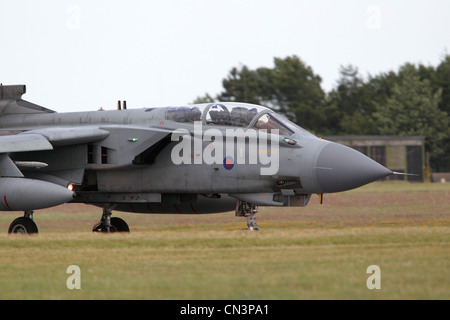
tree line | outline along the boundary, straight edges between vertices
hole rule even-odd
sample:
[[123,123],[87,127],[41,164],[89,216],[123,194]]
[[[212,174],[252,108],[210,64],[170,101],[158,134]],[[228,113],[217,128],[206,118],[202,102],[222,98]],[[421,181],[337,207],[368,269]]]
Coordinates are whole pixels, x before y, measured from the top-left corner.
[[422,64],[405,63],[396,71],[385,72],[364,78],[358,71],[357,67],[351,65],[341,66],[339,78],[335,87],[329,92],[325,92],[321,86],[322,79],[314,70],[296,55],[283,58],[274,58],[273,68],[261,67],[253,70],[244,65],[233,67],[222,81],[223,91],[214,96],[207,94],[196,99],[194,103],[222,101],[231,101],[252,103],[265,106],[285,115],[289,119],[319,136],[336,135],[417,135],[425,137],[425,150],[429,154],[432,171],[450,171],[450,55],[446,55],[437,66],[426,66]]

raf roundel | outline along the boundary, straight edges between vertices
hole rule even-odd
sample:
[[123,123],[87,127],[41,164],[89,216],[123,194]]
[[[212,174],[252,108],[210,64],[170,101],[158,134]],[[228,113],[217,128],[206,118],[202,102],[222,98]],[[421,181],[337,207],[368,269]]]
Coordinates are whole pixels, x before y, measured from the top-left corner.
[[225,169],[229,170],[233,169],[234,165],[234,161],[233,157],[229,156],[228,156],[224,158],[223,165]]

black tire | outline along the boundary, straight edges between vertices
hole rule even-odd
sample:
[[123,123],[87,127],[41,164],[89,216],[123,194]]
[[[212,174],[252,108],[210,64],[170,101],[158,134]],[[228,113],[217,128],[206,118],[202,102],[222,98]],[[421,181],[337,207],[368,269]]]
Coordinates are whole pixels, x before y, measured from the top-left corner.
[[38,233],[38,229],[37,226],[34,221],[28,218],[24,217],[19,217],[12,222],[9,227],[8,232],[9,233],[29,234],[33,234]]
[[[130,232],[129,226],[128,225],[123,219],[116,217],[112,217],[110,220],[111,226],[109,232],[111,233],[116,232]],[[103,232],[107,233],[108,231],[102,224],[101,222],[94,226],[92,231],[95,232]]]
[[111,220],[111,232],[130,232],[129,226],[128,225],[123,219],[116,217],[112,217]]

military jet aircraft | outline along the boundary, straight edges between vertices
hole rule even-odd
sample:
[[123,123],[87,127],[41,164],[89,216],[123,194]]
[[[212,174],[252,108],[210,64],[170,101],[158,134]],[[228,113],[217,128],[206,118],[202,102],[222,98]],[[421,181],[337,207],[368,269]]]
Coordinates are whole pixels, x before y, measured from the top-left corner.
[[191,105],[175,107],[131,109],[122,108],[119,100],[118,110],[85,112],[59,113],[21,99],[26,90],[25,85],[0,86],[0,211],[23,211],[24,215],[11,222],[8,233],[37,233],[38,229],[33,219],[33,211],[70,202],[95,205],[103,209],[100,221],[93,227],[93,231],[110,232],[129,232],[129,227],[125,221],[112,215],[113,210],[138,213],[201,214],[235,211],[236,215],[246,217],[249,229],[259,229],[255,219],[258,206],[286,206],[305,207],[313,194],[333,193],[353,189],[394,173],[361,153],[345,146],[321,139],[269,109],[261,106],[234,102]]

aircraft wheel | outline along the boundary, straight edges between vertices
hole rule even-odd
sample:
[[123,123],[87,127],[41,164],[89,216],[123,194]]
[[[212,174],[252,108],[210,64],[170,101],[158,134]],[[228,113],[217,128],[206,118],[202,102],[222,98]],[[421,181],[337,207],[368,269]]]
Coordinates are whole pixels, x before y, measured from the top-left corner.
[[128,224],[122,219],[117,217],[113,217],[111,218],[110,219],[110,225],[109,230],[107,226],[104,221],[103,223],[102,221],[95,225],[92,231],[95,232],[106,232],[104,233],[111,232],[130,232],[130,230]]
[[112,217],[111,220],[111,232],[130,232],[129,226],[128,225],[123,219],[116,217]]
[[8,232],[9,233],[30,234],[38,233],[38,229],[37,226],[34,221],[28,218],[24,217],[19,217],[13,221],[9,227]]

